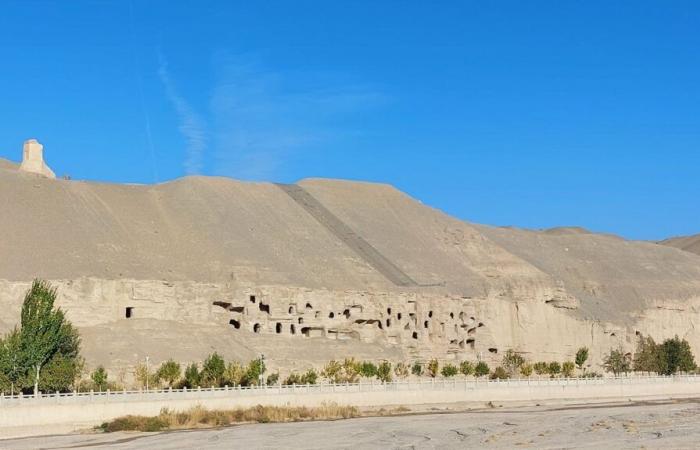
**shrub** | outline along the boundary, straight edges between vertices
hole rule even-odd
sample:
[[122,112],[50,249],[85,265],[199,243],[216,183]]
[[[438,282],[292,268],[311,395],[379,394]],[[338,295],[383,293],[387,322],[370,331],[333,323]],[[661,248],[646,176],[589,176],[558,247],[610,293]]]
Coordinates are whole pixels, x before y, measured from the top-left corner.
[[483,361],[480,361],[476,364],[474,372],[475,376],[479,377],[484,376],[489,374],[490,370],[490,369],[487,363]]
[[135,368],[135,378],[136,380],[142,388],[151,388],[155,387],[158,383],[157,373],[151,371],[151,368],[147,366],[143,363],[139,362]]
[[276,385],[279,381],[279,373],[275,372],[277,373],[273,373],[268,376],[266,381],[268,386],[272,386]]
[[292,372],[283,382],[283,385],[294,385],[307,384],[303,382],[302,381],[302,377],[296,373]]
[[548,363],[541,361],[534,364],[533,367],[534,370],[537,375],[544,375],[549,373],[549,367]]
[[435,377],[436,377],[439,372],[439,363],[437,359],[433,359],[431,360],[430,360],[427,366],[427,371],[429,376],[434,378]]
[[233,361],[228,363],[224,372],[223,379],[223,384],[231,386],[241,385],[244,380],[246,373],[246,369],[237,361]]
[[528,363],[524,363],[520,368],[520,372],[523,376],[528,377],[532,376],[533,371],[533,367],[532,365]]
[[509,374],[507,370],[501,366],[499,366],[491,373],[490,378],[493,379],[505,379],[509,378]]
[[250,361],[246,369],[244,374],[241,379],[241,385],[247,386],[258,385],[260,381],[260,377],[265,373],[266,368],[263,360],[259,358]]
[[576,353],[575,358],[575,362],[579,369],[583,369],[583,366],[587,360],[589,355],[589,349],[586,347],[580,347]]
[[302,383],[304,384],[315,385],[317,382],[318,378],[318,374],[315,369],[311,368],[310,367],[301,378]]
[[156,374],[157,379],[165,382],[168,387],[172,387],[179,380],[181,376],[181,365],[172,359],[170,359],[162,363]]
[[445,365],[444,365],[441,371],[442,376],[447,378],[452,377],[458,374],[460,372],[459,371],[457,367],[451,364],[447,364]]
[[416,376],[422,376],[423,374],[423,366],[422,364],[418,362],[414,362],[414,363],[411,368],[411,373]]
[[575,368],[575,366],[574,362],[569,361],[565,361],[562,365],[561,371],[563,376],[568,378],[573,376]]
[[98,391],[102,391],[107,389],[107,380],[108,376],[106,371],[103,366],[99,366],[91,373],[91,379],[95,386]]
[[405,363],[401,362],[398,362],[394,369],[394,374],[399,378],[406,378],[409,374],[409,369]]
[[367,378],[372,378],[377,376],[377,367],[373,362],[365,361],[360,364],[359,369],[359,373],[362,377]]
[[460,368],[459,368],[461,373],[466,376],[472,375],[474,372],[474,366],[471,362],[467,361],[462,361],[460,364]]
[[[339,362],[335,360],[330,360],[324,367],[321,373],[323,376],[333,383],[339,383],[344,381],[342,375],[343,370],[343,366]],[[293,383],[285,383],[286,384],[295,384]]]
[[385,361],[380,363],[377,369],[377,378],[384,382],[392,382],[392,370],[391,363]]
[[553,377],[557,375],[561,372],[561,365],[559,362],[553,361],[548,364],[548,373]]
[[524,358],[513,350],[509,349],[505,354],[502,359],[502,366],[508,373],[512,375],[517,373],[519,368],[525,363]]

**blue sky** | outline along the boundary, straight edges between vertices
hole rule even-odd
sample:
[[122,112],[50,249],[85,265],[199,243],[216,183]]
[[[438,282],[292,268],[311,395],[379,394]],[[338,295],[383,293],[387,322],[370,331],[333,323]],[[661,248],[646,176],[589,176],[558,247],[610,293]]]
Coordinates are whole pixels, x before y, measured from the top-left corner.
[[3,1],[0,16],[0,157],[18,160],[23,139],[38,137],[55,172],[78,179],[146,183],[161,182],[189,174],[220,175],[243,179],[291,182],[307,177],[328,177],[387,182],[434,207],[469,221],[534,228],[573,224],[641,240],[700,232],[700,52],[700,3],[691,1],[496,1],[239,1]]

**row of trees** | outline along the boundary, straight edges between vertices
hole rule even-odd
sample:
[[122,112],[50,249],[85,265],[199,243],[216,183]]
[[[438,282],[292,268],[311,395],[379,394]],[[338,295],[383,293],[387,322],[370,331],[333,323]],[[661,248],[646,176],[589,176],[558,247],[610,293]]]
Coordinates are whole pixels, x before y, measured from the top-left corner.
[[25,296],[21,311],[20,325],[0,339],[0,391],[14,393],[21,391],[25,393],[43,391],[66,391],[73,385],[82,372],[83,362],[80,356],[80,339],[78,333],[59,308],[55,308],[56,290],[45,281],[35,280]]
[[611,350],[604,358],[604,366],[606,370],[616,375],[632,371],[641,372],[649,372],[664,375],[670,375],[679,372],[691,372],[697,369],[693,353],[689,343],[685,339],[681,339],[677,336],[671,339],[667,339],[658,345],[653,338],[640,335],[634,355],[626,352],[621,348]]

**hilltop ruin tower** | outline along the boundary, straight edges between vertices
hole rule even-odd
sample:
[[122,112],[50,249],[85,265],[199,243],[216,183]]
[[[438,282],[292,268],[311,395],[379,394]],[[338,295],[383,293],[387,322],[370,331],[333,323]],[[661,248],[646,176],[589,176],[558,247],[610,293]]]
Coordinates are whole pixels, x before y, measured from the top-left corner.
[[19,170],[38,174],[50,178],[56,178],[54,173],[45,162],[43,156],[43,146],[35,139],[30,139],[25,141],[23,147],[23,159]]

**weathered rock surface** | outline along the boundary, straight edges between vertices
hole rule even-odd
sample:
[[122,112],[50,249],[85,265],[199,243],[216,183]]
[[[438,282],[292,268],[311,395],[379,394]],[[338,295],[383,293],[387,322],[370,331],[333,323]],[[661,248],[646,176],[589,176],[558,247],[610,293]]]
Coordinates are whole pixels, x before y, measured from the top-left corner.
[[571,359],[579,345],[591,347],[591,361],[597,365],[601,354],[618,345],[631,349],[639,332],[660,339],[679,334],[700,351],[700,256],[674,248],[568,228],[539,232],[474,225],[447,216],[386,185],[317,179],[305,180],[292,188],[266,183],[244,183],[225,178],[190,177],[154,186],[100,184],[25,176],[7,163],[0,170],[0,333],[15,325],[24,291],[34,277],[48,278],[59,286],[60,304],[81,330],[88,365],[102,364],[115,370],[135,364],[149,354],[154,364],[171,356],[184,362],[200,359],[213,350],[244,361],[263,352],[273,364],[285,368],[302,367],[348,356],[403,361],[433,357],[455,360],[482,358],[496,360],[509,347],[525,353],[532,359]]

